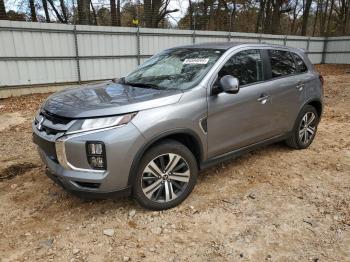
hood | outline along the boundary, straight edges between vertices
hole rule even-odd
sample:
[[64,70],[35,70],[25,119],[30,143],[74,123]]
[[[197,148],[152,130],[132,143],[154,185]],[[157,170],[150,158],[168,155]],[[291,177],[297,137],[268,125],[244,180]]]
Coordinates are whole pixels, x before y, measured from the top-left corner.
[[97,84],[87,85],[76,88],[68,89],[56,93],[50,96],[43,104],[43,109],[53,114],[64,117],[71,118],[82,118],[115,115],[139,111],[156,107],[167,105],[178,102],[182,95],[182,92],[178,90],[159,90],[147,88],[136,87],[128,85],[115,83],[110,81]]

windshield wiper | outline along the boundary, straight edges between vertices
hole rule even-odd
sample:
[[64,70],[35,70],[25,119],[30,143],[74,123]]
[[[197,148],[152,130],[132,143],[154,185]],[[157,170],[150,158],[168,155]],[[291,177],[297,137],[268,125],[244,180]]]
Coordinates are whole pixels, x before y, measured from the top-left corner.
[[136,83],[132,82],[125,82],[126,86],[127,85],[143,88],[150,88],[154,89],[161,90],[162,88],[154,84],[149,83],[135,82]]

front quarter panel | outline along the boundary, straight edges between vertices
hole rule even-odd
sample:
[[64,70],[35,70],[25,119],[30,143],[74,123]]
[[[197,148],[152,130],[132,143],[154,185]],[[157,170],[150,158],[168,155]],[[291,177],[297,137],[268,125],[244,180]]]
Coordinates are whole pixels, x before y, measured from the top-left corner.
[[202,87],[198,87],[183,93],[182,97],[178,103],[169,105],[146,110],[140,112],[133,118],[132,122],[141,132],[147,142],[156,140],[157,137],[161,138],[169,134],[182,133],[187,131],[190,133],[195,134],[201,145],[202,153],[201,159],[206,159],[207,137],[200,127],[200,120],[207,117],[207,106],[206,89]]

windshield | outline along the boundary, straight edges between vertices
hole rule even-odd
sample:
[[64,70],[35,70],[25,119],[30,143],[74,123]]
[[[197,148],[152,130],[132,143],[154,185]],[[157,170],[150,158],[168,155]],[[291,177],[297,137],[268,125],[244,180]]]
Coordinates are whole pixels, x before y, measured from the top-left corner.
[[146,61],[125,78],[125,83],[131,85],[162,89],[176,89],[183,90],[191,88],[198,84],[213,65],[224,52],[223,50],[209,49],[185,48],[178,48],[164,51],[152,57]]

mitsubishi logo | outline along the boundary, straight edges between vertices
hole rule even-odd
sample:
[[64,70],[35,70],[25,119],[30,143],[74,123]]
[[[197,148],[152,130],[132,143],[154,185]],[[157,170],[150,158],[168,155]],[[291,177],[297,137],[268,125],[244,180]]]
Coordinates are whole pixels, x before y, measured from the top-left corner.
[[45,120],[43,116],[40,116],[39,120],[38,121],[37,129],[40,131],[42,131],[42,125],[44,121]]

